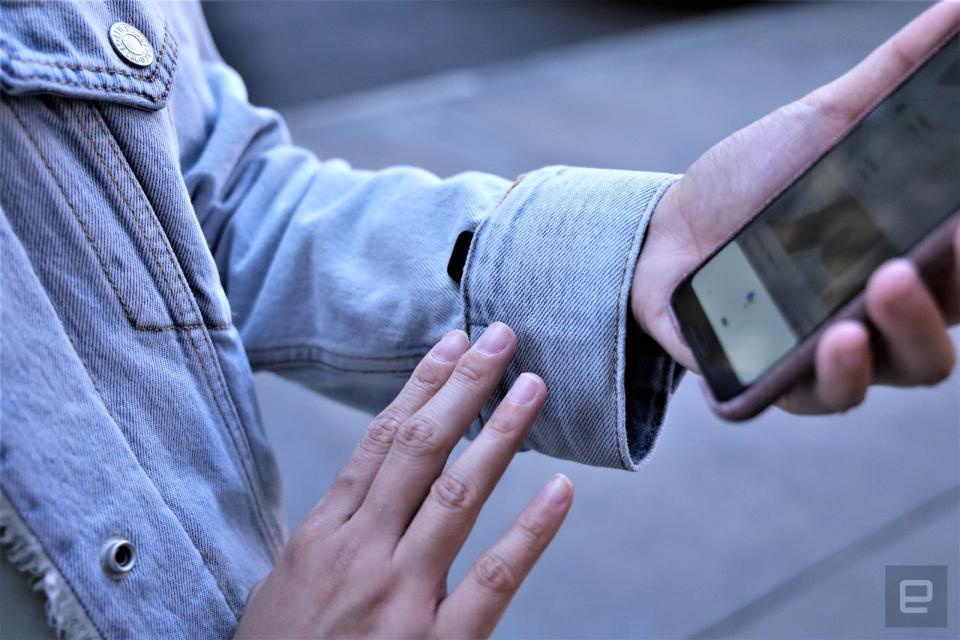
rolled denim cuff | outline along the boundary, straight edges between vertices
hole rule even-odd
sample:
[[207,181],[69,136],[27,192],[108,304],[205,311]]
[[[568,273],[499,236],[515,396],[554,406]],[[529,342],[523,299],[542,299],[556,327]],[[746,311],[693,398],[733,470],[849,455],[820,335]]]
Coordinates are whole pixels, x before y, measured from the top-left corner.
[[526,370],[542,376],[550,392],[547,404],[524,445],[545,454],[592,465],[634,470],[653,444],[669,400],[683,370],[652,340],[635,328],[628,304],[633,274],[648,223],[659,198],[679,176],[669,174],[553,167],[531,173],[517,181],[475,233],[461,284],[467,328],[473,341],[493,321],[509,323],[519,337],[519,349],[493,399],[485,406],[470,435],[475,435],[517,376]]

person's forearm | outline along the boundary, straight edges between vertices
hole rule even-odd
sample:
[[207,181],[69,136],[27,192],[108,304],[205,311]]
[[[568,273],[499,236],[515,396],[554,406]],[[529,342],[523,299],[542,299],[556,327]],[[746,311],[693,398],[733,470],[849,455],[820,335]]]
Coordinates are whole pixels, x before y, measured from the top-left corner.
[[[429,346],[448,330],[464,327],[472,337],[492,321],[504,321],[517,328],[523,347],[494,399],[498,399],[522,368],[532,370],[547,379],[556,391],[526,444],[551,455],[599,465],[633,469],[651,445],[677,377],[672,362],[655,343],[629,330],[632,321],[628,306],[633,269],[652,209],[675,175],[556,167],[531,172],[515,183],[489,174],[469,173],[446,179],[409,167],[360,172],[339,161],[323,162],[291,144],[279,115],[246,104],[239,78],[222,63],[214,62],[207,76],[218,105],[203,149],[183,170],[217,265],[252,366],[276,371],[337,399],[371,411],[379,410],[397,390]],[[490,404],[473,431],[489,416]]]

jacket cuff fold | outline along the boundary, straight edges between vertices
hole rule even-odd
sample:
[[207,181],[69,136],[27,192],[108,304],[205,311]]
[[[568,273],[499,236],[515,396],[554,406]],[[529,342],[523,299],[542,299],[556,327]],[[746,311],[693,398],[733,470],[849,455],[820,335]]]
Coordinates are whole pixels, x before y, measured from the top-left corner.
[[519,349],[493,399],[486,405],[471,435],[477,432],[517,376],[526,370],[542,376],[549,390],[549,400],[524,446],[557,457],[593,465],[635,470],[652,445],[682,371],[653,340],[635,328],[628,304],[635,265],[652,212],[663,193],[679,177],[669,174],[553,167],[527,174],[511,188],[474,235],[461,285],[467,330],[473,341],[491,322],[502,321],[513,327],[519,338]]

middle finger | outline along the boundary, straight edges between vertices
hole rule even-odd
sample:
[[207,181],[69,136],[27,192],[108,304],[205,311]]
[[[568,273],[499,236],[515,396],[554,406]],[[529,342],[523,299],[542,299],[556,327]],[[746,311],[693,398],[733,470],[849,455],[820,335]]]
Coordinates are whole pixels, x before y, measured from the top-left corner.
[[877,373],[881,382],[897,385],[928,385],[938,383],[950,374],[955,361],[954,348],[941,313],[935,301],[911,263],[906,260],[895,260],[882,267],[871,277],[867,290],[867,307],[870,318],[883,337],[888,357],[887,367]]
[[469,534],[483,505],[500,479],[540,411],[546,398],[546,389],[542,380],[533,374],[525,373],[518,378],[475,440],[463,453],[434,483],[430,493],[407,530],[397,550],[397,555],[410,558],[414,565],[432,564],[438,573],[443,574],[453,561]]
[[490,325],[473,346],[460,359],[452,375],[442,388],[401,426],[391,448],[378,472],[363,503],[355,516],[359,521],[375,519],[377,532],[399,538],[420,506],[429,488],[442,469],[450,452],[475,418],[503,375],[516,347],[515,337],[511,329],[501,322]]

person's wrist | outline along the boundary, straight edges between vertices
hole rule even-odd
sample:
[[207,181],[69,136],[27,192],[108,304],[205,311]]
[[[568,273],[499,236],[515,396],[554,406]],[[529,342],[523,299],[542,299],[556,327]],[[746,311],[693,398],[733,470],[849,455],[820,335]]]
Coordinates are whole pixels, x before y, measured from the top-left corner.
[[656,320],[665,311],[668,300],[663,296],[662,288],[664,259],[677,252],[675,235],[668,230],[676,208],[674,201],[676,189],[674,184],[670,186],[658,202],[651,216],[635,268],[631,288],[631,298],[630,305],[634,320],[642,331],[656,339],[655,332],[651,329],[657,324]]

